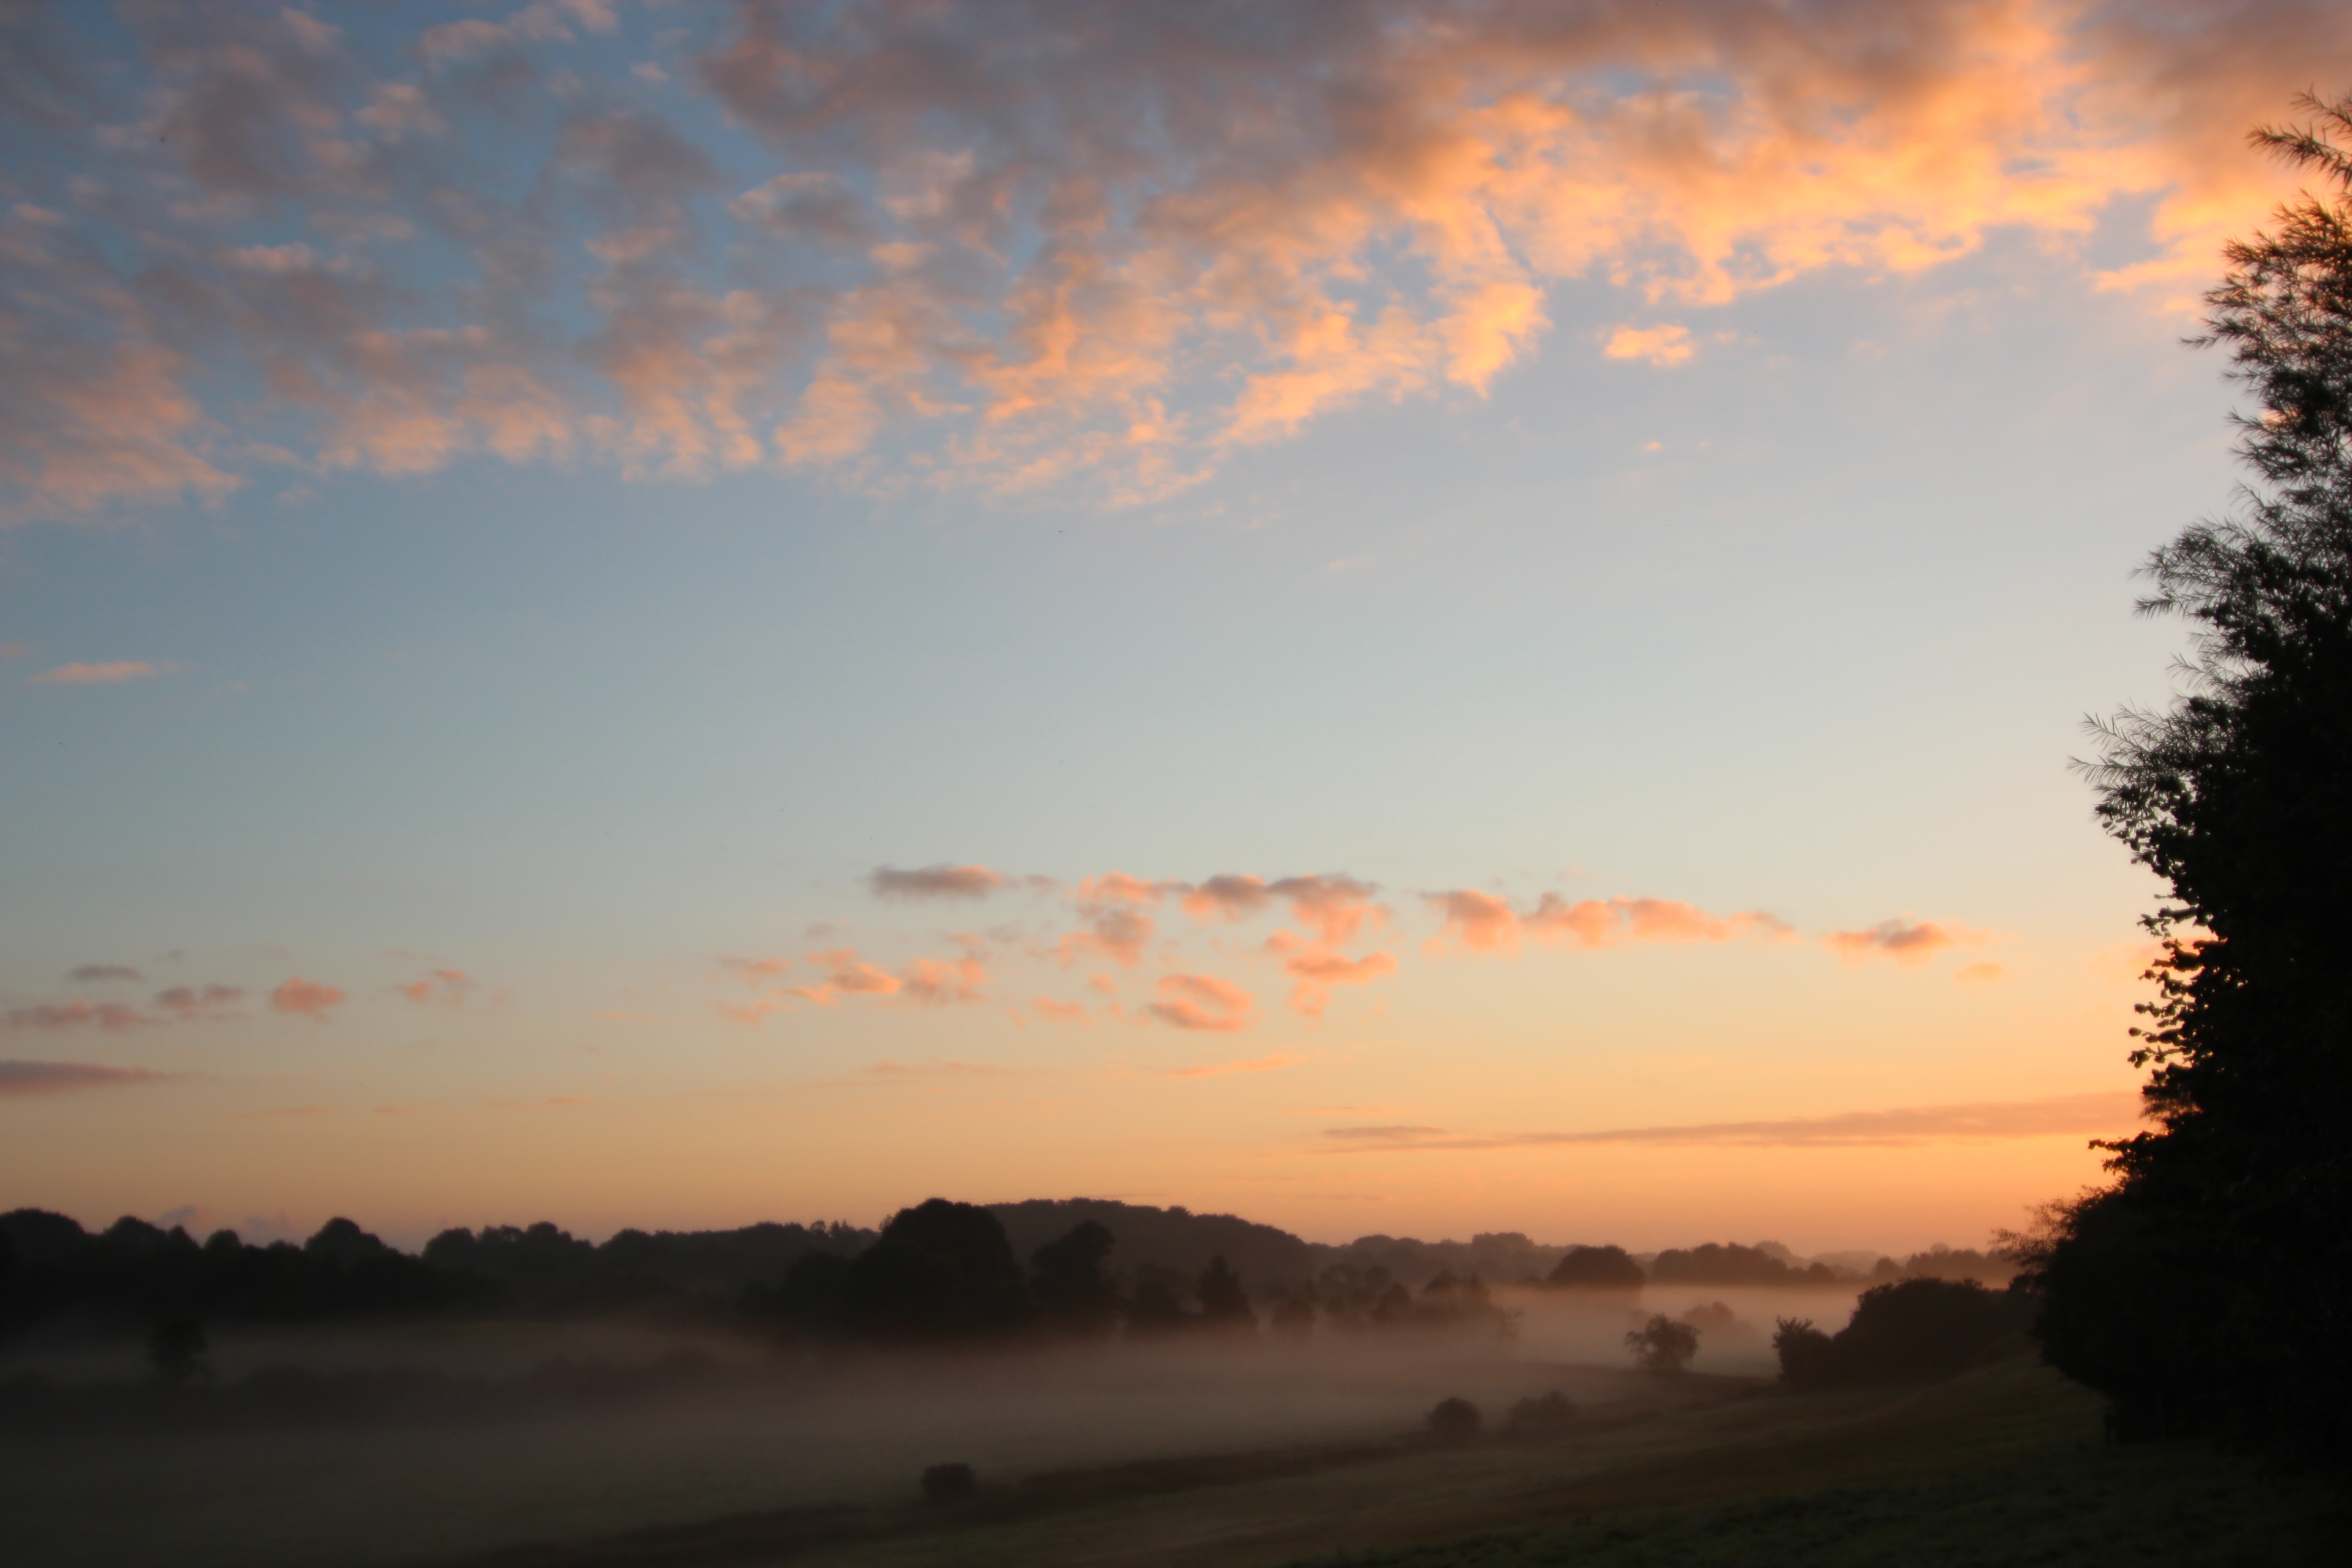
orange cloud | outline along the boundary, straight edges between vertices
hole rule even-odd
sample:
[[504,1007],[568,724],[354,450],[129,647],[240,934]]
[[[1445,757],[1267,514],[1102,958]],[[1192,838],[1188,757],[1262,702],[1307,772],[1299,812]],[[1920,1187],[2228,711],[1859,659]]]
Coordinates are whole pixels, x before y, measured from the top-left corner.
[[1237,921],[1261,910],[1270,902],[1270,896],[1263,879],[1250,875],[1218,874],[1185,890],[1180,901],[1183,910],[1197,920]]
[[1958,928],[1948,928],[1930,921],[1915,922],[1895,918],[1865,930],[1832,932],[1822,939],[1825,947],[1848,963],[1883,957],[1907,967],[1927,963],[1942,949],[1982,940],[1981,935]]
[[1979,963],[1964,966],[1955,973],[1954,978],[1957,983],[1968,984],[1997,984],[2005,978],[2008,973],[2002,965],[1990,963]]
[[[1279,438],[1340,407],[1449,390],[1477,397],[1538,350],[1567,282],[1613,289],[1604,317],[1704,309],[1823,272],[1914,275],[2023,232],[2105,285],[2176,297],[2290,184],[2240,143],[2294,84],[2352,79],[2352,39],[2290,0],[2093,7],[2069,0],[1954,0],[1891,6],[1791,6],[1776,0],[1654,0],[1640,6],[1330,4],[1307,26],[1234,27],[1196,6],[1144,7],[1108,27],[1086,6],[749,3],[680,16],[671,93],[707,96],[674,122],[643,92],[575,91],[593,62],[568,41],[623,19],[585,3],[335,37],[301,10],[233,9],[190,34],[143,14],[17,126],[26,172],[0,220],[0,307],[23,326],[0,349],[11,436],[0,460],[0,521],[226,496],[262,463],[421,473],[482,452],[513,463],[590,456],[636,475],[821,465],[852,483],[1025,490],[1081,480],[1114,504],[1177,493],[1240,446]],[[472,111],[491,68],[528,168],[417,163]],[[2146,205],[2147,256],[2104,272],[2085,243],[2125,197]],[[1591,323],[1601,353],[1660,363],[1688,355],[1685,328]],[[700,127],[719,118],[764,139],[778,174],[706,149]],[[89,56],[90,41],[35,12],[16,45],[30,58]]]
[[346,1000],[346,994],[335,986],[292,977],[270,993],[270,1005],[274,1011],[324,1021],[332,1010]]
[[1570,902],[1553,893],[1543,894],[1533,910],[1522,915],[1502,898],[1472,890],[1460,890],[1425,896],[1444,919],[1441,936],[1427,945],[1433,952],[1444,952],[1447,938],[1467,951],[1500,953],[1517,952],[1523,938],[1550,945],[1602,948],[1629,943],[1723,942],[1745,936],[1784,937],[1791,933],[1786,923],[1760,910],[1717,917],[1678,900],[1622,897]]
[[1178,1028],[1207,1032],[1236,1032],[1255,1021],[1253,994],[1237,984],[1214,976],[1180,973],[1164,976],[1158,982],[1159,1000],[1146,1005],[1145,1013]]
[[1630,325],[1618,326],[1604,343],[1603,352],[1606,358],[1620,360],[1640,360],[1662,368],[1686,363],[1695,353],[1688,328],[1676,323],[1665,323],[1650,329],[1638,329]]
[[1266,941],[1266,951],[1279,958],[1286,973],[1298,982],[1291,995],[1291,1005],[1307,1018],[1319,1018],[1328,1006],[1331,986],[1366,984],[1396,972],[1396,959],[1388,952],[1375,952],[1360,959],[1349,959],[1327,942],[1310,941],[1287,931],[1277,931]]
[[104,663],[70,663],[26,678],[30,683],[58,684],[115,684],[163,676],[173,671],[174,666],[140,661],[119,661]]
[[980,865],[957,866],[941,863],[908,871],[883,866],[869,876],[869,886],[877,898],[900,900],[950,899],[978,900],[1010,885],[1010,878]]
[[904,970],[903,993],[907,1000],[919,1005],[938,1005],[982,1000],[980,989],[989,976],[980,958],[969,956],[960,960],[917,960]]

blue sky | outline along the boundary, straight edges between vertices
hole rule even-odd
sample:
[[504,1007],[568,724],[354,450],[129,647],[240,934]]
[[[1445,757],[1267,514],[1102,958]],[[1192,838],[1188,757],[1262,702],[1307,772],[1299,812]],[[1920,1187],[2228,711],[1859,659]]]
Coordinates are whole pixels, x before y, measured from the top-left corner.
[[[1320,1236],[1507,1228],[1655,1244],[1755,1230],[1819,1246],[1962,1242],[2096,1173],[2083,1138],[2126,1125],[2132,954],[2153,888],[2095,828],[2072,756],[2084,714],[2165,698],[2178,628],[2133,617],[2131,567],[2181,524],[2226,507],[2233,482],[2220,361],[2179,345],[2216,236],[2280,194],[2273,173],[2209,127],[2284,113],[2293,82],[2252,62],[2190,113],[2097,123],[2072,142],[2063,220],[2039,221],[2020,153],[1941,260],[1804,257],[1713,299],[1670,280],[1675,220],[1611,261],[1548,271],[1530,228],[1507,247],[1540,317],[1491,368],[1375,373],[1298,348],[1173,375],[1073,370],[1067,411],[929,415],[883,397],[865,446],[812,466],[787,454],[682,472],[605,413],[649,384],[533,366],[565,436],[506,458],[459,437],[499,412],[451,381],[439,447],[362,446],[421,405],[268,393],[272,327],[157,328],[205,421],[152,427],[225,479],[172,487],[48,483],[76,429],[23,407],[0,563],[1,1058],[114,1075],[29,1077],[0,1104],[11,1201],[295,1228],[345,1210],[398,1235],[543,1214],[588,1231],[835,1213],[866,1221],[936,1191],[989,1198],[1092,1191],[1237,1210]],[[844,116],[830,152],[730,123],[694,74],[761,21],[592,6],[493,11],[543,131],[506,142],[447,108],[426,139],[499,192],[602,101],[655,115],[720,171],[703,211],[780,174],[880,193],[926,157],[954,206],[961,121]],[[427,228],[435,197],[394,181],[380,189],[213,190],[171,246],[216,224],[241,245],[309,247],[227,278],[369,279],[390,313],[301,351],[364,380],[368,338],[466,313],[463,233],[331,254],[360,207]],[[1959,100],[2045,93],[2035,147],[2147,64],[2072,10],[1949,7],[1949,36],[1911,41]],[[386,80],[462,97],[455,64],[329,6],[309,121],[383,103]],[[1483,938],[1434,900],[1471,891],[1534,921],[1540,899],[1670,900],[1683,934]],[[1322,298],[1390,296],[1441,334],[1465,296],[1372,210]],[[200,18],[193,67],[133,15],[110,66],[166,121],[268,16]],[[1970,134],[1868,82],[1819,156],[1865,144],[1931,172]],[[1216,874],[1353,878],[1365,921],[1337,937],[1305,910],[1184,910]],[[1911,223],[1860,178],[1751,221],[1753,247]],[[121,178],[120,100],[47,126],[37,183]],[[1095,456],[1103,407],[1157,399],[1184,485],[1151,485]],[[904,391],[910,371],[815,346],[763,364],[783,432],[826,379]],[[745,267],[667,231],[686,257],[667,285],[611,302],[596,331],[645,331],[689,278],[765,300]],[[995,281],[949,281],[968,324],[1005,320],[1053,247],[1033,225]],[[1902,1108],[1994,1107],[1963,1129],[1823,1141],[1805,1126]],[[983,899],[878,897],[877,868],[982,867],[1008,880]],[[1238,440],[1206,433],[1260,389],[1316,375],[1312,412]],[[1202,305],[1202,344],[1277,341],[1292,303]],[[18,274],[9,310],[96,356],[111,341]],[[1154,934],[1125,957],[1094,942],[1113,871]],[[1668,1142],[1441,1149],[1444,1140],[1688,1128]],[[2000,48],[2032,21],[2097,62],[2077,78]],[[623,228],[593,187],[547,222],[574,249]],[[1131,300],[1072,329],[1116,358],[1144,331]],[[990,443],[1007,428],[1063,467],[1016,485]],[[1607,94],[1613,78],[1568,58],[1522,89]],[[667,384],[702,387],[731,350],[708,335]],[[1364,967],[1299,1003],[1300,957]],[[852,343],[863,283],[811,319]],[[1414,112],[1483,124],[1493,101],[1436,96]],[[241,993],[185,1016],[158,997],[207,983]],[[1039,39],[1084,37],[1076,11],[1023,12]],[[1427,65],[1336,54],[1392,86]],[[1045,385],[1041,358],[965,386]],[[606,171],[636,218],[667,198]],[[1824,59],[1845,20],[1798,15]],[[2296,21],[2342,58],[2341,21]],[[1715,59],[1749,47],[1724,12]]]

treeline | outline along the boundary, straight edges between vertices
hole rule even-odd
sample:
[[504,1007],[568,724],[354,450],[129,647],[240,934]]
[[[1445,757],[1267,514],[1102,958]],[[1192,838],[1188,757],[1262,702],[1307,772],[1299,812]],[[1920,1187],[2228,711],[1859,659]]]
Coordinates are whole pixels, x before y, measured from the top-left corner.
[[279,1324],[355,1317],[508,1313],[560,1316],[650,1311],[756,1325],[796,1335],[869,1340],[992,1332],[1010,1324],[1043,1333],[1117,1330],[1146,1337],[1244,1320],[1282,1334],[1497,1321],[1487,1283],[1602,1291],[1672,1287],[1826,1287],[1915,1277],[2005,1279],[2009,1268],[1979,1253],[1939,1248],[1900,1263],[1883,1258],[1871,1277],[1802,1260],[1776,1245],[1704,1244],[1641,1258],[1616,1246],[1542,1247],[1516,1233],[1481,1234],[1466,1244],[1374,1236],[1333,1247],[1236,1217],[1085,1198],[987,1205],[949,1205],[968,1237],[940,1217],[940,1200],[904,1212],[880,1232],[842,1224],[765,1224],[707,1233],[626,1230],[596,1244],[547,1224],[445,1230],[412,1257],[339,1217],[305,1241],[250,1245],[226,1229],[203,1241],[130,1217],[95,1234],[67,1216],[26,1208],[0,1215],[0,1333],[59,1318],[140,1331],[163,1321]]
[[167,1230],[128,1216],[96,1235],[65,1215],[21,1208],[0,1216],[0,1333],[64,1318],[99,1328],[144,1329],[172,1321],[288,1324],[360,1317],[406,1317],[512,1311],[561,1315],[662,1306],[708,1314],[725,1309],[755,1283],[773,1279],[805,1252],[857,1250],[874,1240],[874,1232],[839,1225],[760,1225],[734,1231],[679,1234],[625,1230],[600,1245],[580,1240],[549,1224],[444,1232],[416,1256],[403,1253],[344,1218],[332,1219],[305,1242],[247,1245],[233,1231],[221,1229],[200,1245],[180,1226]]
[[1034,1338],[1099,1342],[1118,1334],[1141,1341],[1182,1336],[1304,1338],[1319,1331],[1359,1333],[1403,1329],[1503,1329],[1508,1321],[1481,1283],[1442,1274],[1412,1290],[1382,1270],[1336,1263],[1311,1279],[1264,1285],[1255,1301],[1243,1274],[1222,1254],[1211,1254],[1194,1272],[1155,1261],[1115,1272],[1111,1255],[1123,1245],[1107,1226],[1090,1217],[1031,1250],[1024,1264],[997,1211],[934,1198],[892,1216],[872,1246],[853,1257],[813,1251],[792,1263],[772,1290],[749,1292],[746,1311],[793,1338],[889,1345],[963,1344]]

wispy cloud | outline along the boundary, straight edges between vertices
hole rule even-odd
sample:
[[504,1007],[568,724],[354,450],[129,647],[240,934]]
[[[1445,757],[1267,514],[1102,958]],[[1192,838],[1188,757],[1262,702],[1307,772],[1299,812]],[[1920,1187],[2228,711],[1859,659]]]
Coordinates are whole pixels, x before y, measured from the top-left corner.
[[1883,958],[1906,967],[1927,963],[1938,952],[1952,946],[1982,942],[1986,934],[1933,921],[1914,921],[1907,919],[1890,919],[1868,929],[1832,932],[1823,939],[1825,947],[1848,963]]
[[68,980],[79,984],[142,981],[144,977],[140,971],[129,966],[116,963],[85,963],[74,967],[68,972]]
[[147,1069],[113,1068],[91,1064],[0,1059],[0,1097],[35,1097],[100,1089],[128,1087],[158,1080],[165,1076]]
[[117,684],[163,676],[173,672],[175,667],[168,663],[154,663],[141,661],[118,661],[97,663],[69,663],[27,677],[30,683],[65,685]]
[[877,898],[903,900],[980,900],[1012,885],[1013,879],[979,864],[955,865],[942,863],[914,869],[900,869],[886,866],[874,870],[868,879],[871,890]]
[[1325,1137],[1352,1147],[1420,1151],[1469,1151],[1613,1144],[1818,1148],[1910,1145],[1941,1142],[1999,1141],[2076,1134],[2112,1134],[2128,1131],[2142,1113],[2138,1094],[2119,1089],[2017,1101],[1984,1102],[1843,1113],[1816,1117],[1561,1132],[1448,1135],[1442,1129],[1412,1127],[1337,1128],[1326,1130]]
[[0,1026],[13,1031],[70,1032],[91,1026],[107,1033],[120,1033],[156,1024],[157,1020],[127,1005],[112,1003],[91,1003],[79,1000],[61,1004],[42,1004],[12,1009],[0,1016]]
[[1162,976],[1157,984],[1159,999],[1146,1005],[1144,1011],[1152,1017],[1181,1029],[1218,1033],[1237,1032],[1255,1021],[1254,999],[1250,992],[1235,984],[1213,975],[1182,973]]

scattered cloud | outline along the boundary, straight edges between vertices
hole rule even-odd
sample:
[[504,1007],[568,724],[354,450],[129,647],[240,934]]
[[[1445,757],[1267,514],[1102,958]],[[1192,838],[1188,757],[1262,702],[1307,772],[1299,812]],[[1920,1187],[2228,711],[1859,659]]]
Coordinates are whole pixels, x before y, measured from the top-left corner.
[[1210,975],[1180,973],[1164,976],[1156,984],[1160,999],[1146,1005],[1145,1013],[1178,1028],[1208,1032],[1236,1032],[1255,1021],[1253,994],[1235,984]]
[[107,1033],[120,1033],[155,1024],[157,1020],[126,1005],[112,1003],[91,1003],[79,1000],[61,1004],[44,1004],[12,1009],[0,1016],[0,1025],[12,1031],[69,1032],[91,1026]]
[[91,1064],[0,1059],[0,1097],[36,1097],[98,1089],[126,1087],[159,1080],[166,1075],[142,1068],[113,1068]]
[[1675,323],[1665,323],[1651,328],[1637,328],[1629,324],[1617,326],[1604,342],[1603,355],[1613,360],[1641,360],[1659,368],[1683,364],[1692,357],[1694,350],[1688,328]]
[[[793,961],[780,957],[750,958],[722,955],[718,962],[721,972],[740,979],[747,984],[761,984],[783,973],[793,966]],[[828,928],[823,931],[813,931],[812,934],[819,940],[831,931]]]
[[1744,937],[1784,939],[1793,934],[1786,923],[1759,910],[1718,917],[1678,900],[1622,897],[1570,901],[1554,893],[1544,893],[1533,910],[1523,913],[1499,896],[1466,889],[1425,895],[1425,901],[1443,917],[1442,934],[1426,945],[1433,952],[1444,952],[1450,944],[1458,950],[1502,954],[1517,952],[1524,940],[1556,946],[1594,949],[1644,943],[1723,942]]
[[234,1020],[243,1016],[234,1010],[245,994],[243,988],[217,984],[207,984],[201,986],[179,985],[156,992],[152,1005],[172,1014],[182,1022]]
[[1285,972],[1297,982],[1290,999],[1293,1008],[1308,1018],[1319,1018],[1327,1009],[1333,985],[1363,984],[1394,973],[1398,963],[1392,955],[1381,951],[1351,960],[1328,942],[1305,939],[1288,931],[1278,931],[1267,940],[1266,950],[1281,961]]
[[924,1006],[983,1001],[981,990],[989,977],[980,958],[969,956],[959,960],[916,960],[902,971],[903,995],[908,1001]]
[[1983,1102],[1843,1113],[1817,1117],[1563,1132],[1449,1136],[1437,1129],[1331,1129],[1325,1136],[1359,1144],[1417,1151],[1463,1151],[1608,1144],[1817,1148],[1915,1145],[1926,1142],[1990,1141],[2127,1131],[2142,1114],[2140,1097],[2133,1090],[2109,1090],[2016,1101]]
[[1982,933],[1927,921],[1914,922],[1906,919],[1892,919],[1864,930],[1832,932],[1822,940],[1825,947],[1849,964],[1883,957],[1904,966],[1916,966],[1930,962],[1938,952],[1949,947],[1984,941]]
[[160,677],[173,672],[175,667],[168,663],[154,663],[141,661],[119,661],[100,663],[69,663],[27,677],[30,683],[69,685],[114,684]]
[[474,984],[465,972],[454,969],[436,969],[413,982],[394,986],[395,991],[415,1004],[425,1005],[436,1000],[446,1006],[462,1006]]
[[275,1012],[323,1021],[347,999],[344,992],[330,984],[307,981],[298,976],[288,979],[270,994],[270,1005]]
[[1063,1023],[1084,1023],[1088,1017],[1087,1008],[1081,1004],[1066,1002],[1045,997],[1033,998],[1031,1007],[1038,1016],[1048,1021]]
[[112,963],[85,963],[74,967],[68,973],[68,979],[73,983],[87,984],[115,982],[139,982],[145,979],[140,971],[126,965]]
[[980,900],[1011,885],[1013,879],[978,864],[958,866],[942,863],[908,870],[882,866],[870,874],[869,886],[876,897],[889,900]]

